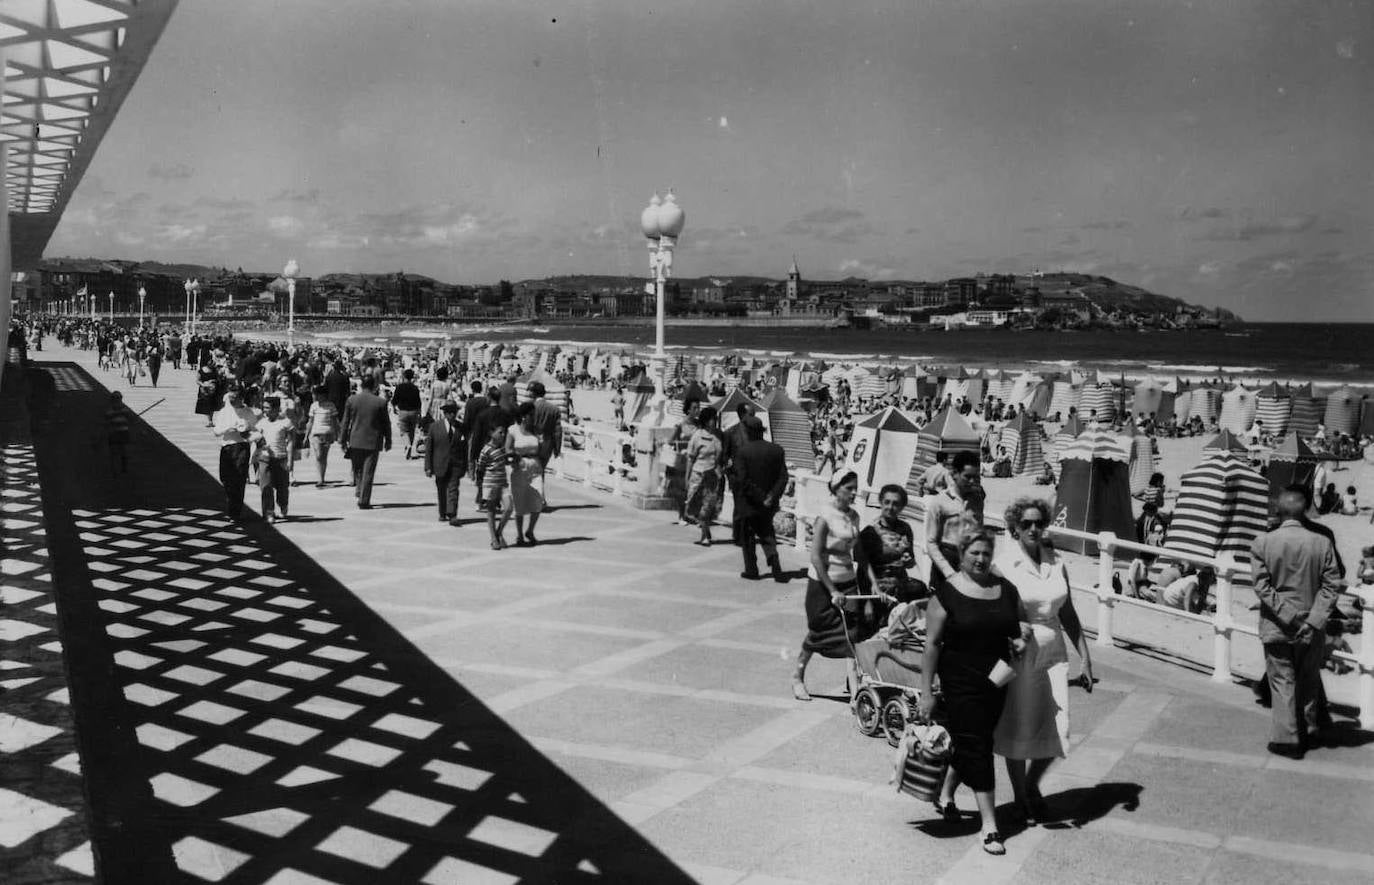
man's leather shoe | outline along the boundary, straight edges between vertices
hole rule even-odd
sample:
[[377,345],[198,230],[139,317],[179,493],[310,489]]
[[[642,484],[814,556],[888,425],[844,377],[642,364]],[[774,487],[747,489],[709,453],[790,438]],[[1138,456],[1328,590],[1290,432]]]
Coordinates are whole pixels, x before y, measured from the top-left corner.
[[745,579],[754,581],[761,580],[761,573],[745,571],[740,573],[740,577]]
[[1304,752],[1301,746],[1297,744],[1278,743],[1270,742],[1267,746],[1268,751],[1273,754],[1296,760],[1301,760],[1304,756]]

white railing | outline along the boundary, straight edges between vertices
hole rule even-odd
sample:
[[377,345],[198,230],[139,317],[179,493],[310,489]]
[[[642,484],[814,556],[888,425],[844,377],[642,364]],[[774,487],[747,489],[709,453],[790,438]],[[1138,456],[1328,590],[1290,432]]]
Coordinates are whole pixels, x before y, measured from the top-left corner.
[[[1071,583],[1071,589],[1095,595],[1097,608],[1095,645],[1106,647],[1115,646],[1114,616],[1117,605],[1134,606],[1180,620],[1209,626],[1213,636],[1211,679],[1224,684],[1233,680],[1232,645],[1235,634],[1258,638],[1257,627],[1239,623],[1232,614],[1236,579],[1247,567],[1228,554],[1211,557],[1120,539],[1112,532],[1092,533],[1051,526],[1050,536],[1092,542],[1098,546],[1097,583],[1093,586]],[[1215,569],[1217,579],[1213,589],[1216,610],[1208,616],[1115,592],[1112,583],[1117,554],[1149,553],[1161,560],[1181,561]],[[1359,600],[1362,630],[1359,653],[1335,651],[1330,655],[1358,670],[1358,704],[1360,728],[1374,729],[1374,587],[1352,587],[1343,594]],[[580,477],[569,474],[561,462],[556,468],[557,475],[594,486],[592,476],[601,469],[612,475],[611,492],[625,496],[632,469],[620,459],[621,445],[631,440],[627,435],[585,428],[586,436],[615,440],[613,454],[589,445],[580,451],[564,450],[562,458],[585,463],[585,474]],[[826,479],[803,469],[792,474],[793,493],[781,510],[792,515],[796,526],[792,541],[797,552],[807,551],[809,523],[830,498]],[[913,503],[914,515],[924,520],[924,506],[918,501]],[[1004,529],[999,517],[989,516],[987,521],[993,529]],[[865,493],[858,502],[861,509],[870,506]],[[917,524],[918,547],[925,534]]]

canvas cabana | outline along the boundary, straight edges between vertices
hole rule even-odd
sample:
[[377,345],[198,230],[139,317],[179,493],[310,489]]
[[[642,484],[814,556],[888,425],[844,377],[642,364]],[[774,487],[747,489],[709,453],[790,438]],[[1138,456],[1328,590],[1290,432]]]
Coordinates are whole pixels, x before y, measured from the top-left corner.
[[1329,435],[1338,432],[1348,434],[1354,433],[1359,423],[1360,398],[1350,387],[1342,387],[1328,397],[1324,414],[1324,424]]
[[1134,496],[1142,493],[1148,486],[1150,477],[1155,471],[1156,464],[1153,439],[1149,436],[1138,432],[1132,421],[1126,421],[1121,438],[1128,455],[1128,471],[1130,494]]
[[1212,439],[1203,447],[1203,452],[1230,452],[1242,456],[1248,456],[1249,448],[1247,444],[1228,429],[1224,429]]
[[805,410],[787,395],[782,388],[776,388],[770,395],[766,406],[766,410],[771,440],[783,447],[788,462],[795,466],[810,468],[814,464],[815,453],[811,436],[811,422]]
[[1296,433],[1290,433],[1273,449],[1268,463],[1267,474],[1270,508],[1272,509],[1280,492],[1290,484],[1305,486],[1309,492],[1314,492],[1313,483],[1317,465],[1321,459],[1312,450]]
[[1018,414],[1002,428],[999,443],[1011,457],[1013,475],[1038,474],[1042,472],[1045,464],[1044,443],[1044,432],[1040,425],[1033,421],[1026,414]]
[[1314,396],[1312,385],[1308,383],[1294,390],[1291,397],[1288,429],[1297,433],[1305,440],[1310,440],[1315,436],[1318,424],[1324,421],[1326,404],[1325,399]]
[[1061,420],[1067,419],[1071,408],[1076,408],[1080,397],[1081,387],[1068,380],[1056,380],[1053,384],[1050,402],[1048,408],[1048,417],[1058,415]]
[[1248,562],[1250,546],[1256,536],[1265,530],[1268,510],[1268,482],[1232,452],[1208,452],[1199,464],[1181,476],[1179,494],[1163,545],[1169,549],[1206,556],[1230,553],[1240,562]]
[[1288,391],[1276,382],[1272,382],[1256,392],[1256,406],[1255,419],[1262,422],[1264,431],[1277,437],[1284,435],[1288,429],[1291,398]]
[[1221,391],[1211,387],[1198,387],[1193,389],[1190,404],[1190,419],[1195,416],[1200,418],[1205,426],[1210,426],[1216,422],[1220,415],[1221,397]]
[[1110,424],[1115,420],[1117,408],[1117,394],[1115,388],[1109,383],[1090,384],[1085,383],[1081,390],[1078,412],[1084,416],[1090,419],[1095,411],[1097,420],[1105,424]]
[[866,491],[890,483],[902,484],[907,480],[917,448],[919,432],[915,424],[896,408],[889,407],[862,420],[855,425],[845,469],[852,470],[857,474],[861,490]]
[[913,477],[917,479],[924,470],[935,463],[935,453],[943,451],[952,454],[959,451],[979,452],[980,436],[958,412],[949,407],[938,412],[925,427],[918,432],[920,438],[912,466]]
[[1229,430],[1235,433],[1243,433],[1248,430],[1254,421],[1257,409],[1256,396],[1253,392],[1238,384],[1222,395],[1219,425],[1224,430]]
[[[1060,474],[1053,518],[1054,526],[1092,533],[1110,531],[1120,538],[1134,541],[1135,531],[1128,477],[1128,454],[1120,442],[1110,434],[1099,431],[1085,431],[1060,452]],[[1056,548],[1095,556],[1099,548],[1095,542],[1077,538],[1057,537],[1055,541]]]
[[711,404],[718,414],[722,431],[728,430],[739,422],[738,407],[743,404],[751,407],[755,416],[765,425],[765,430],[768,426],[768,413],[761,404],[747,396],[742,389],[735,387],[724,397],[719,399]]

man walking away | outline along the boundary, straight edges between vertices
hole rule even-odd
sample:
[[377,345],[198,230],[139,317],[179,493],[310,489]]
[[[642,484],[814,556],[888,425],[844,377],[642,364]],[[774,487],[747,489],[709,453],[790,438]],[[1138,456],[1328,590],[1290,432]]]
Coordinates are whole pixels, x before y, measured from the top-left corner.
[[405,459],[410,461],[414,447],[415,430],[419,422],[421,403],[420,391],[414,383],[414,371],[406,368],[402,375],[403,379],[393,390],[391,399],[392,407],[396,410],[398,427],[405,440]]
[[741,577],[751,580],[760,579],[755,544],[762,545],[774,581],[781,582],[788,580],[782,571],[776,545],[773,520],[788,479],[785,450],[781,446],[763,439],[763,423],[752,415],[742,419],[746,441],[735,453],[732,467],[737,492],[736,503],[744,565]]
[[458,510],[461,478],[467,469],[467,444],[456,418],[458,407],[451,399],[442,404],[442,417],[431,424],[427,432],[425,450],[423,456],[425,474],[435,480],[440,523],[446,521],[452,526],[459,527]]
[[1281,493],[1276,507],[1281,521],[1278,527],[1257,537],[1251,546],[1255,592],[1260,602],[1259,637],[1265,652],[1266,671],[1273,693],[1271,734],[1267,749],[1274,754],[1296,759],[1302,757],[1309,741],[1314,738],[1319,727],[1318,704],[1321,695],[1320,670],[1323,657],[1325,623],[1339,595],[1339,573],[1332,541],[1305,528],[1302,521],[1307,503],[1302,487],[1290,486]]
[[340,443],[351,463],[358,507],[365,510],[371,508],[370,496],[380,451],[389,451],[392,443],[391,426],[385,401],[377,395],[375,375],[363,374],[360,392],[349,397],[345,406]]

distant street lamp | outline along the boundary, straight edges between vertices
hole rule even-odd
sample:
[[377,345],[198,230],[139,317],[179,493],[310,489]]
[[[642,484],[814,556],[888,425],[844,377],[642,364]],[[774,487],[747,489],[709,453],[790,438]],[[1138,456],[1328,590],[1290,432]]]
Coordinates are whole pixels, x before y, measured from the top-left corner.
[[184,281],[185,300],[184,321],[183,325],[185,331],[189,332],[191,311],[191,296],[192,282],[189,278]]
[[146,294],[146,289],[141,283],[138,291],[139,305],[139,328],[142,329],[144,325],[144,313]]
[[652,284],[648,287],[656,296],[656,332],[653,373],[659,394],[666,394],[666,355],[664,349],[665,301],[665,285],[671,274],[673,248],[685,225],[685,213],[677,204],[675,196],[671,190],[663,200],[656,193],[641,214],[641,228],[649,243]]
[[288,292],[288,342],[293,344],[294,328],[294,307],[296,278],[299,273],[299,266],[297,260],[293,258],[288,260],[282,275],[286,279]]
[[109,314],[110,322],[113,323],[114,319],[114,294],[112,291],[108,293],[109,305]]
[[188,335],[194,336],[197,319],[198,305],[198,293],[200,289],[200,284],[198,279],[192,279],[185,283],[189,300],[189,328]]

